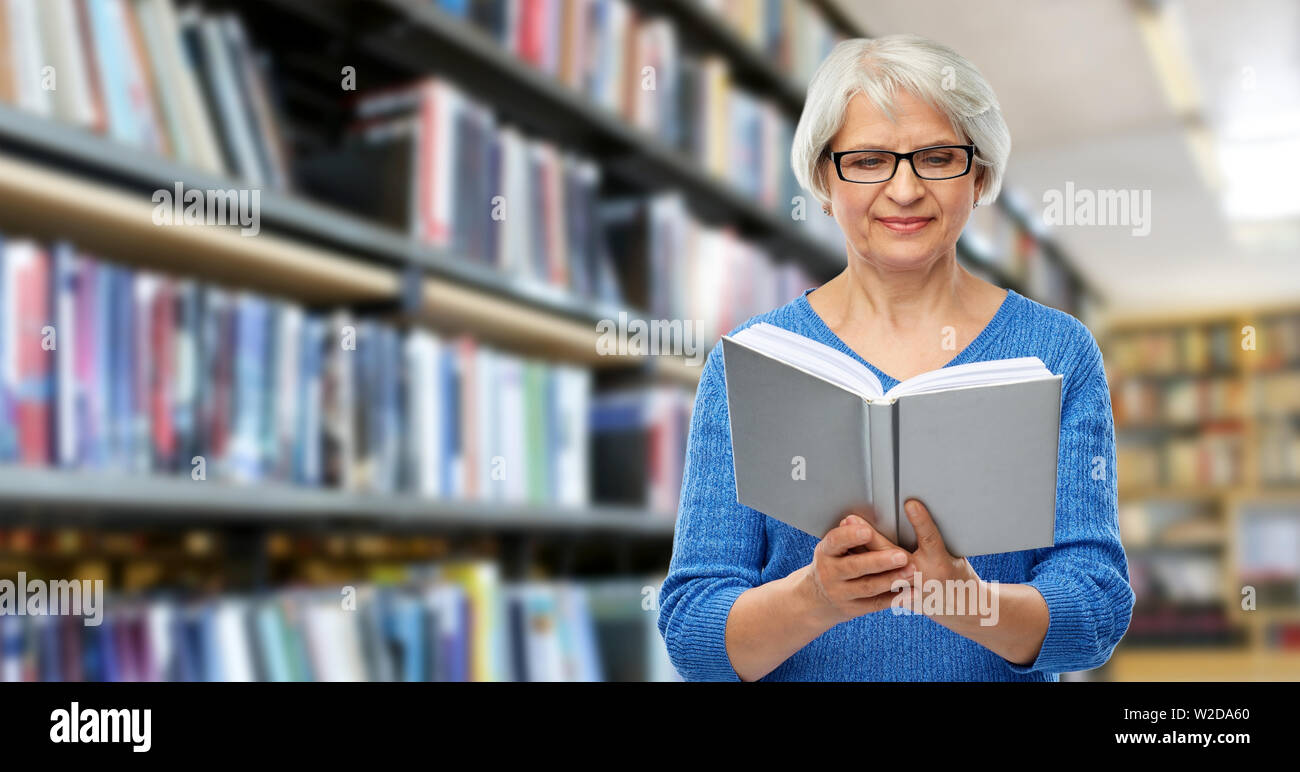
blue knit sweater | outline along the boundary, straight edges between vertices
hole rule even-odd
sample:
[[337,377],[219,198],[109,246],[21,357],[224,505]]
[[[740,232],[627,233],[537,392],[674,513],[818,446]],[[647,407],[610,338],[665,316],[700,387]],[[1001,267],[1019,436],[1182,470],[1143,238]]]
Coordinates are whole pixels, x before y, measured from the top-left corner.
[[[1028,666],[1017,665],[921,614],[896,614],[888,608],[834,626],[779,665],[762,681],[1057,681],[1061,672],[1093,669],[1105,663],[1129,625],[1134,598],[1118,528],[1115,446],[1110,396],[1101,354],[1089,329],[1072,316],[1010,291],[988,326],[946,366],[1021,356],[1038,356],[1053,374],[1063,374],[1055,543],[1054,547],[972,557],[968,560],[982,580],[1033,585],[1043,595],[1051,618],[1038,658]],[[685,680],[739,680],[726,651],[724,631],[733,602],[746,590],[781,578],[810,563],[818,539],[737,502],[721,343],[713,346],[702,372],[691,421],[683,483],[669,572],[660,590],[658,625],[672,663]],[[786,305],[746,320],[732,334],[762,320],[834,347],[872,368],[886,390],[899,382],[862,359],[829,328],[806,299],[812,287]]]

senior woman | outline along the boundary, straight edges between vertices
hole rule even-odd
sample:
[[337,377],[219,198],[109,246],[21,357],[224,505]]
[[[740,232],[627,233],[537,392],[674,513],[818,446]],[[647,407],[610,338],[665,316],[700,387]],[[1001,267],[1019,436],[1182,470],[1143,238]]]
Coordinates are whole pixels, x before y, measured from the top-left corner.
[[[912,34],[844,41],[835,47],[813,77],[791,151],[795,175],[844,231],[847,267],[831,280],[734,329],[765,321],[834,347],[871,368],[886,389],[924,371],[978,361],[1036,355],[1062,382],[1055,544],[1050,548],[959,558],[950,554],[923,503],[910,498],[905,509],[918,534],[917,550],[900,548],[871,526],[872,511],[850,513],[820,540],[737,502],[721,346],[714,345],[703,369],[693,412],[671,565],[660,592],[658,625],[672,663],[686,680],[778,681],[989,680],[1056,681],[1062,672],[1092,669],[1105,663],[1129,624],[1134,597],[1118,532],[1114,435],[1109,392],[1099,348],[1089,330],[1072,316],[981,280],[956,262],[956,243],[973,208],[996,200],[1009,152],[1010,136],[990,86],[972,64],[946,47]],[[928,602],[924,593],[936,580],[978,586],[980,602],[963,606]]]

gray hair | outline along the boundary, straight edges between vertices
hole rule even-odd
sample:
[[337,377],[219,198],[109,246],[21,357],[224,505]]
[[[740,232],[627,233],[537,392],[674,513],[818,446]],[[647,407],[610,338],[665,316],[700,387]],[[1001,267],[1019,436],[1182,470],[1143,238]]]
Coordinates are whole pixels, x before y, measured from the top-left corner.
[[983,189],[977,203],[986,204],[996,201],[1010,149],[1010,135],[991,86],[970,62],[946,46],[912,33],[873,38],[848,39],[837,44],[818,68],[809,85],[805,106],[794,134],[791,155],[793,171],[800,186],[812,192],[822,205],[831,201],[826,177],[829,161],[829,142],[843,125],[848,103],[857,93],[864,93],[890,120],[894,120],[893,98],[899,88],[915,95],[948,116],[954,131],[976,146],[975,165],[983,171]]

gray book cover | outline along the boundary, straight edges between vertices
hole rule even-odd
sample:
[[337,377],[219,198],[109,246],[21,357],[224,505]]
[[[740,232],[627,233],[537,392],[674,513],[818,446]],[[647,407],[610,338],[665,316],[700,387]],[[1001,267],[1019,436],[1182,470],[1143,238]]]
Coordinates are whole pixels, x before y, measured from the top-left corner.
[[871,505],[879,532],[903,548],[915,550],[915,534],[900,505],[912,497],[926,504],[951,554],[962,557],[1054,546],[1061,388],[1061,375],[987,385],[963,386],[885,398],[868,398],[723,335],[724,365],[738,502],[821,539],[847,513]]

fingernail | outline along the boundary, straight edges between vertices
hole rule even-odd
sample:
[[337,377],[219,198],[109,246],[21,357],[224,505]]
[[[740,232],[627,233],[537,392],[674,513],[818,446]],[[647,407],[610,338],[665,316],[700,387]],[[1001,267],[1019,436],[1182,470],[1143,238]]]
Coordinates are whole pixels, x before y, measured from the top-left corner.
[[902,554],[895,554],[893,558],[893,563],[896,565],[903,565],[906,561],[906,556]]
[[850,520],[846,517],[840,521],[839,525],[842,526],[846,525],[849,521]]

